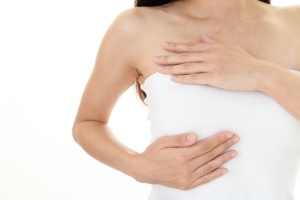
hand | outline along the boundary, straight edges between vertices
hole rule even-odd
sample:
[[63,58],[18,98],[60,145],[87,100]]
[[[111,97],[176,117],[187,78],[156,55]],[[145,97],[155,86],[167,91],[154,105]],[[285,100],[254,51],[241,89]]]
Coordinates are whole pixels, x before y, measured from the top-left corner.
[[186,190],[193,188],[206,183],[221,176],[227,172],[227,169],[223,168],[218,168],[223,164],[236,156],[237,152],[233,150],[224,153],[224,151],[240,140],[239,138],[231,133],[227,132],[223,132],[196,143],[196,134],[187,134],[176,136],[166,136],[160,138],[149,146],[144,152],[139,155],[139,159],[136,170],[139,173],[134,177],[140,182],[163,185],[168,187]]
[[171,78],[174,82],[190,84],[205,84],[216,87],[231,90],[246,90],[251,91],[256,90],[260,90],[261,84],[261,75],[268,66],[271,66],[269,62],[258,59],[252,56],[239,46],[221,43],[215,41],[205,36],[201,37],[201,43],[182,44],[176,43],[164,43],[162,47],[171,52],[176,52],[177,54],[165,56],[158,56],[154,57],[154,62],[159,65],[158,72],[165,74],[173,74]]

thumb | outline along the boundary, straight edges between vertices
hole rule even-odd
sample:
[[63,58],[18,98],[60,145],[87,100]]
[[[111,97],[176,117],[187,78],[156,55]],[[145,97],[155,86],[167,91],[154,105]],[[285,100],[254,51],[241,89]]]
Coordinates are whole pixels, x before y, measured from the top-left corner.
[[160,147],[162,149],[166,148],[170,148],[187,147],[193,145],[197,140],[197,135],[194,133],[186,133],[188,134],[184,134],[175,136],[165,136],[160,138],[156,141]]
[[216,41],[212,39],[205,35],[204,35],[200,37],[201,42],[208,43],[215,43]]

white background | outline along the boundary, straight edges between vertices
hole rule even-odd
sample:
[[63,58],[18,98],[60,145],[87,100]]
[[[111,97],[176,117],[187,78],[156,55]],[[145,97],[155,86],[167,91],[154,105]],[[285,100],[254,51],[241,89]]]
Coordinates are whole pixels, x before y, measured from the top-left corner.
[[[134,0],[110,1],[88,0],[62,0],[40,1],[29,0],[25,1],[17,0],[4,1],[0,0],[0,7],[0,200],[7,200],[145,200],[149,189],[148,185],[137,183],[133,179],[103,165],[90,157],[73,141],[71,131],[72,125],[83,90],[93,66],[98,47],[102,37],[111,22],[122,10],[132,7]],[[120,140],[137,151],[143,151],[149,143],[150,138],[149,125],[146,119],[146,108],[138,102],[132,87],[125,94],[120,100],[114,111],[111,121],[111,126]],[[277,5],[299,4],[299,0],[274,0],[272,4]],[[300,200],[300,193],[296,192],[297,200]],[[296,187],[300,192],[300,182]]]

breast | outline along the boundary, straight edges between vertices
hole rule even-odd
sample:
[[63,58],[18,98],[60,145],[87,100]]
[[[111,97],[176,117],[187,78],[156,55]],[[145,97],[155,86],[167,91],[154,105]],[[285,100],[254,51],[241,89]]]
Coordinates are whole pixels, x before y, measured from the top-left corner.
[[[250,131],[259,130],[260,135],[262,131],[273,132],[273,138],[276,132],[285,131],[283,135],[292,134],[290,138],[298,137],[300,134],[294,133],[293,128],[299,129],[299,121],[285,110],[272,98],[261,92],[251,92],[233,91],[225,90],[204,85],[188,85],[175,83],[171,81],[168,75],[156,73],[151,76],[147,79],[142,87],[147,94],[145,101],[147,103],[149,112],[148,117],[151,123],[151,130],[154,140],[164,135],[174,135],[189,132],[197,131],[199,135],[199,140],[223,130],[229,130],[236,132],[250,130]],[[281,134],[276,136],[278,140],[282,141]],[[294,145],[300,146],[298,142]],[[266,133],[259,136],[263,137]],[[252,136],[257,133],[251,133]]]
[[[281,181],[287,182],[287,185],[281,187],[280,191],[285,191],[285,194],[275,194],[278,195],[288,195],[293,184],[293,177],[297,173],[298,167],[300,148],[300,121],[287,112],[272,98],[261,92],[252,92],[232,91],[220,89],[204,85],[190,85],[178,84],[171,81],[169,75],[156,73],[146,79],[142,88],[147,94],[145,101],[148,105],[148,118],[151,124],[152,142],[160,137],[168,135],[176,135],[184,133],[193,132],[198,135],[198,139],[202,139],[225,130],[231,131],[239,135],[241,141],[234,147],[239,153],[238,158],[226,165],[234,174],[229,175],[221,180],[217,180],[213,186],[207,186],[198,188],[204,196],[203,197],[212,199],[217,198],[213,193],[206,194],[206,191],[212,190],[218,186],[219,188],[227,187],[228,183],[233,184],[232,180],[234,179],[238,182],[246,178],[249,180],[249,188],[251,189],[254,180],[249,173],[244,170],[247,168],[252,168],[254,174],[259,175],[261,179],[259,184],[268,185],[269,190],[274,190],[279,189],[279,185],[283,185]],[[274,181],[274,177],[268,171],[269,167],[276,171],[278,182]],[[264,163],[264,165],[258,167],[256,163]],[[243,188],[241,191],[247,192]],[[282,187],[288,187],[283,190]],[[240,187],[237,183],[236,187]],[[289,177],[286,181],[286,176]],[[205,187],[209,188],[204,190]],[[231,195],[227,193],[225,195]]]

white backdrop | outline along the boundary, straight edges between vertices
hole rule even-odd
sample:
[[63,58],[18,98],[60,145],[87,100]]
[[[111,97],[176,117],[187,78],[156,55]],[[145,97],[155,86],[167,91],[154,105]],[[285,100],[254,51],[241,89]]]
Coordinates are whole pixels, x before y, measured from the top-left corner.
[[[83,90],[94,64],[96,54],[102,37],[112,20],[124,9],[132,7],[133,0],[112,1],[82,0],[57,0],[45,1],[29,0],[25,1],[17,0],[4,1],[0,0],[0,7],[0,200],[146,200],[149,186],[135,182],[133,179],[105,166],[88,156],[73,140],[71,132],[72,125]],[[142,151],[149,143],[150,138],[149,125],[146,119],[146,109],[140,104],[131,87],[121,99],[114,111],[111,121],[111,126],[117,135],[125,144],[138,151]],[[299,0],[273,0],[273,5],[299,4]],[[300,200],[300,177],[299,175],[296,196]]]

